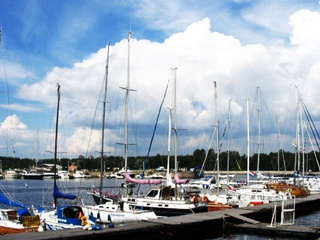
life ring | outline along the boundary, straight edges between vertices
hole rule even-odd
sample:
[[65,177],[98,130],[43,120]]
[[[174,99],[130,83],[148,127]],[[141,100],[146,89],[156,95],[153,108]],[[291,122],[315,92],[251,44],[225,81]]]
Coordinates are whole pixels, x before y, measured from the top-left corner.
[[87,217],[86,216],[82,216],[81,219],[81,224],[82,226],[86,226],[88,224],[87,219]]
[[203,195],[202,198],[202,202],[207,202],[208,200],[207,196],[205,195]]
[[292,192],[292,188],[288,188],[287,191],[287,192],[291,193]]

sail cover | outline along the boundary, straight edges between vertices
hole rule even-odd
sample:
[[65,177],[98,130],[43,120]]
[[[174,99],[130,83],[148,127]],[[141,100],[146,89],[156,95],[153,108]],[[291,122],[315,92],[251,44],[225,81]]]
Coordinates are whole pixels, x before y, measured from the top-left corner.
[[0,203],[11,206],[24,208],[25,206],[25,205],[11,200],[4,195],[2,194],[0,194]]
[[179,174],[175,174],[174,178],[174,182],[178,184],[184,184],[188,182],[190,180],[188,179],[181,180],[178,175]]
[[59,198],[70,199],[72,200],[76,198],[76,196],[71,194],[67,194],[60,192],[57,185],[55,183],[54,188],[53,197],[55,198]]
[[125,182],[128,183],[145,184],[159,184],[163,181],[160,179],[134,179],[130,177],[128,172],[127,171],[124,175],[125,179]]

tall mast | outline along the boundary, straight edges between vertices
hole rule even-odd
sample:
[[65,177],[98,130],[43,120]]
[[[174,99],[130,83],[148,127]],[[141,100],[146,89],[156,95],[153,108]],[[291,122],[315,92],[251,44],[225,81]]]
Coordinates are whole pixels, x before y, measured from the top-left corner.
[[125,170],[127,173],[127,168],[128,150],[128,105],[130,89],[130,42],[131,34],[129,31],[128,36],[128,50],[127,69],[127,83],[125,99],[125,112],[124,133],[124,154],[125,166]]
[[[168,126],[168,135],[167,154],[167,162],[166,181],[166,185],[171,187],[172,181],[170,173],[170,167],[171,149],[171,143],[172,125],[172,112],[174,108],[173,104],[174,92],[174,88],[173,86],[174,84],[172,80],[171,85],[171,89],[169,101],[169,105]],[[173,75],[174,70],[175,69],[171,68],[171,75]],[[172,79],[172,76],[171,77]]]
[[296,131],[296,145],[294,145],[295,147],[295,155],[294,170],[298,172],[300,170],[300,166],[301,156],[300,157],[301,150],[301,142],[300,144],[301,138],[301,128],[300,123],[301,125],[300,116],[300,99],[298,90],[296,87],[296,124],[297,122]]
[[[178,169],[177,152],[177,114],[177,110],[176,105],[177,107],[176,100],[176,72],[177,68],[173,68],[172,70],[173,76],[173,101],[174,119],[173,125],[174,137],[174,157],[175,171],[175,175],[178,174]],[[175,199],[177,199],[177,183],[175,180],[175,186],[174,190],[175,195]]]
[[[128,36],[128,50],[127,69],[127,83],[126,87],[120,87],[126,91],[125,96],[125,110],[124,133],[124,141],[123,146],[124,144],[124,150],[125,172],[127,173],[128,168],[127,164],[128,158],[128,117],[128,109],[129,95],[130,91],[134,91],[131,89],[130,88],[130,46],[131,34],[129,31]],[[126,195],[128,195],[128,188],[126,188]]]
[[[57,104],[56,121],[55,136],[55,140],[54,157],[54,186],[56,186],[57,168],[57,153],[58,135],[58,130],[59,118],[59,114],[60,96],[60,85],[58,82],[57,87],[57,99],[58,97]],[[57,199],[58,198],[54,197],[54,208],[56,208],[57,204]]]
[[[227,184],[229,184],[229,174],[230,158],[230,118],[231,104],[231,100],[229,100],[228,117],[227,127],[228,129],[228,142],[227,159]],[[228,188],[227,186],[227,190],[228,192]]]
[[103,182],[104,164],[104,141],[105,127],[105,123],[106,105],[107,92],[108,78],[109,59],[109,55],[110,43],[108,43],[107,50],[107,56],[106,63],[105,76],[104,91],[103,104],[102,123],[102,129],[101,144],[101,148],[100,171],[100,204],[104,203],[103,202],[102,189],[103,191]]
[[216,146],[217,150],[216,154],[217,170],[217,189],[217,193],[219,196],[219,191],[220,179],[219,174],[220,176],[219,156],[220,149],[219,138],[219,122],[218,118],[217,101],[217,89],[216,91],[217,85],[215,80],[214,82],[214,90],[215,108],[215,118],[216,136]]
[[174,103],[173,101],[174,117],[174,124],[173,128],[174,132],[174,154],[175,170],[175,174],[177,174],[178,170],[177,153],[177,116],[176,99],[176,72],[177,68],[174,68],[172,69],[173,73],[173,97]]
[[276,116],[276,122],[278,134],[277,139],[278,144],[277,159],[277,169],[279,173],[280,170],[280,140],[279,142],[280,137],[280,133],[279,128],[278,119]]
[[249,99],[247,99],[247,186],[249,186],[249,179],[250,163],[250,127],[249,110]]
[[261,139],[261,118],[260,101],[260,89],[261,88],[257,87],[258,103],[258,111],[257,109],[258,113],[258,145],[257,166],[257,172],[259,172],[260,156]]

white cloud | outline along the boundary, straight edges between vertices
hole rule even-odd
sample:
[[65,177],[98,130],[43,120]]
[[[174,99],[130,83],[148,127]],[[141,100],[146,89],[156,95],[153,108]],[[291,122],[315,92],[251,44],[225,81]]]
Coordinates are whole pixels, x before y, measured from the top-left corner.
[[[195,148],[206,148],[208,143],[199,143],[211,138],[212,128],[214,121],[214,96],[213,81],[217,81],[218,102],[220,122],[222,127],[227,118],[229,101],[231,99],[231,110],[233,131],[240,134],[238,142],[245,142],[246,135],[245,120],[246,99],[250,98],[250,104],[254,103],[256,88],[259,86],[264,94],[263,96],[270,109],[270,117],[269,124],[275,125],[275,117],[279,115],[279,120],[285,121],[284,115],[295,116],[295,85],[298,85],[302,95],[306,95],[307,105],[318,109],[316,97],[319,81],[316,81],[320,71],[318,42],[320,37],[320,31],[314,28],[320,24],[320,13],[308,11],[298,11],[290,17],[290,24],[292,28],[291,45],[287,45],[277,39],[270,45],[260,43],[250,44],[242,43],[239,38],[216,31],[212,31],[213,25],[208,17],[191,24],[184,30],[173,34],[160,43],[132,38],[131,46],[131,88],[138,91],[130,93],[130,107],[136,123],[146,134],[138,137],[138,143],[145,154],[161,100],[170,75],[170,67],[178,67],[177,73],[178,89],[177,98],[178,124],[195,135],[185,141],[181,139],[181,146],[191,146]],[[67,144],[68,152],[77,155],[87,152],[91,125],[104,77],[107,51],[105,47],[69,68],[56,67],[40,81],[31,85],[23,85],[18,92],[19,96],[27,100],[40,101],[53,107],[56,103],[56,83],[60,83],[62,95],[61,105],[64,117],[68,122]],[[126,86],[127,76],[126,68],[127,40],[125,39],[111,46],[108,85],[107,125],[111,140],[121,138],[115,126],[120,126],[123,118],[122,108],[124,91],[119,88]],[[166,108],[169,102],[165,101],[159,125],[163,133],[168,119]],[[94,130],[91,135],[92,151],[100,144],[100,130]],[[286,127],[294,137],[295,126],[293,118]],[[274,132],[263,137],[269,141],[275,142]],[[156,143],[155,154],[160,152],[164,142]],[[269,150],[275,150],[277,144],[269,144],[274,147]],[[275,22],[263,24],[275,26]],[[96,121],[101,122],[97,113]],[[101,105],[98,111],[101,115]],[[111,146],[110,151],[116,151]],[[204,131],[205,135],[200,135]]]
[[6,117],[6,119],[1,124],[1,128],[4,129],[19,129],[23,130],[28,128],[27,127],[24,123],[23,124],[20,120],[18,116],[14,115]]

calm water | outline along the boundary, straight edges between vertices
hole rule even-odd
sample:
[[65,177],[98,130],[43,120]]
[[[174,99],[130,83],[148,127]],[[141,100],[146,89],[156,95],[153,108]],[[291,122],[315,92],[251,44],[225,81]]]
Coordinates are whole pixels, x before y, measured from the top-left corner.
[[[52,198],[53,188],[53,179],[37,180],[30,180],[18,179],[14,180],[4,179],[0,181],[1,186],[16,200],[21,202],[31,207],[32,205],[36,208],[40,206],[52,206],[53,196]],[[86,189],[90,187],[99,185],[100,179],[74,179],[70,180],[57,180],[60,191],[65,193],[74,194],[81,198],[84,203],[89,204],[94,204],[92,197],[86,193]],[[320,210],[312,214],[295,219],[295,224],[298,225],[313,227],[318,227],[320,224]],[[257,239],[261,240],[270,239],[276,239],[274,238],[249,235],[230,235],[219,238],[214,238],[219,240],[234,239],[243,239],[250,240]],[[115,187],[108,190],[115,192],[124,190],[120,187],[124,180],[112,179],[104,179],[104,186]],[[149,190],[149,185],[147,186],[141,186],[139,190],[144,193]],[[62,200],[58,200],[58,204],[63,204]],[[287,238],[275,238],[280,240],[289,239]]]

